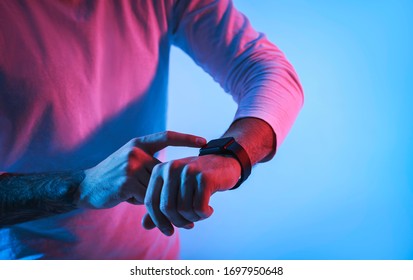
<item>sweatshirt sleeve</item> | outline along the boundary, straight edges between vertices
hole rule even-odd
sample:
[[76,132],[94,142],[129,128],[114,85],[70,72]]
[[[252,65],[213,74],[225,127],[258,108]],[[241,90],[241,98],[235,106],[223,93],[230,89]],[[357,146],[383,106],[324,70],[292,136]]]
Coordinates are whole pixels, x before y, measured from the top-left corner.
[[[261,33],[254,30],[245,15],[236,10],[231,0],[179,0],[174,4],[172,27],[171,31],[173,43],[193,58],[195,62],[214,78],[226,92],[231,94],[238,107],[234,120],[246,117],[254,117],[266,121],[272,128],[276,136],[277,149],[281,145],[294,122],[303,104],[303,91],[296,73],[284,54]],[[272,154],[263,161],[269,160],[274,155],[275,149]]]

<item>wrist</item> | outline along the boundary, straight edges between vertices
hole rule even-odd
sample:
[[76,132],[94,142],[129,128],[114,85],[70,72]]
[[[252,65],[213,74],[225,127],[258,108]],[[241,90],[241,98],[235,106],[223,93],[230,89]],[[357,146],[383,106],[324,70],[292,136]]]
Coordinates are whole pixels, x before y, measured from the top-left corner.
[[84,170],[80,171],[79,171],[74,174],[73,177],[75,178],[77,186],[74,188],[73,195],[73,204],[74,204],[76,208],[84,208],[84,206],[81,202],[83,190],[87,187],[84,186],[87,184],[87,176],[89,169]]
[[264,120],[252,117],[247,117],[236,120],[232,123],[230,128],[226,132],[223,137],[234,137],[239,144],[245,149],[251,161],[252,165],[270,160],[275,154],[277,146],[276,135],[271,126]]
[[231,189],[235,189],[239,187],[249,176],[251,172],[251,161],[247,153],[243,147],[238,143],[237,143],[233,137],[224,137],[226,138],[215,139],[208,142],[205,146],[200,149],[200,156],[211,155],[219,155],[233,158],[237,161],[240,168],[240,174],[238,181]]

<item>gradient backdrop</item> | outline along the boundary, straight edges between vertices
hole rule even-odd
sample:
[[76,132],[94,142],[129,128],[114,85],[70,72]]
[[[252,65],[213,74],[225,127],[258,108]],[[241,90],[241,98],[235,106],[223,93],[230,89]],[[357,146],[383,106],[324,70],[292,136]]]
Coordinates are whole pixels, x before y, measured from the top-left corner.
[[[269,163],[256,166],[250,179],[238,190],[213,195],[211,204],[216,211],[211,218],[197,224],[193,230],[181,230],[182,258],[187,259],[413,259],[413,111],[413,89],[411,81],[413,77],[413,3],[408,1],[314,1],[284,0],[268,1],[234,0],[235,4],[250,20],[255,28],[264,33],[283,50],[298,72],[305,92],[305,104],[293,128],[274,160]],[[229,96],[181,50],[173,48],[170,72],[168,129],[201,135],[209,139],[220,137],[232,120],[236,106]],[[195,150],[172,148],[166,152],[169,159],[197,154]]]

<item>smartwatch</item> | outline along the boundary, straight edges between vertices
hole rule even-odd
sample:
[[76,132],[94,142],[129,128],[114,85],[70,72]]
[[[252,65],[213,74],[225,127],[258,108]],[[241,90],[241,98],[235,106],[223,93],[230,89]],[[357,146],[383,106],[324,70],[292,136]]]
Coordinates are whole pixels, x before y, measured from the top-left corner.
[[200,151],[199,156],[210,155],[210,154],[221,155],[227,155],[232,157],[236,159],[239,163],[241,167],[241,175],[237,183],[231,190],[238,188],[249,176],[251,173],[251,162],[249,157],[247,153],[243,147],[238,143],[237,143],[233,137],[225,137],[227,138],[222,138],[209,141],[206,145],[201,148]]

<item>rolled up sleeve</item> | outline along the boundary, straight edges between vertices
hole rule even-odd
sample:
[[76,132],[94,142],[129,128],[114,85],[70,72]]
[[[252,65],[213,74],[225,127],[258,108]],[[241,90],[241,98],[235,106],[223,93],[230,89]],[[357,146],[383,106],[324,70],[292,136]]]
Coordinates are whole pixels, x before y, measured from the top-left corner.
[[269,42],[265,35],[254,30],[246,17],[236,9],[230,0],[211,1],[207,0],[198,1],[190,0],[180,0],[175,3],[172,28],[171,32],[174,44],[180,48],[217,81],[226,92],[231,94],[238,106],[234,120],[247,117],[254,117],[264,120],[272,127],[277,139],[277,148],[281,145],[293,124],[303,104],[304,99],[303,92],[297,74],[282,52],[273,43]]

